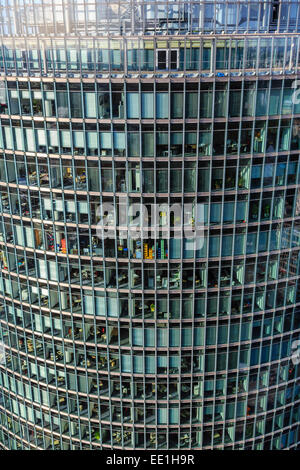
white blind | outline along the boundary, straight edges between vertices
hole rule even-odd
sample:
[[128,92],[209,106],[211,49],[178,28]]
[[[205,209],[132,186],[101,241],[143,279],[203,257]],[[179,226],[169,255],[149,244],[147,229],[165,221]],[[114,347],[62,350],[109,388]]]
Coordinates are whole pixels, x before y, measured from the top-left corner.
[[33,129],[25,129],[26,140],[27,144],[27,150],[35,152],[36,149],[35,144],[35,138]]
[[11,132],[11,128],[9,127],[3,127],[6,141],[6,148],[9,149],[13,149],[12,137]]
[[85,114],[87,118],[95,118],[96,116],[96,97],[95,93],[86,93],[84,94],[85,110]]
[[154,94],[149,92],[143,92],[142,95],[142,118],[153,118],[154,116]]
[[81,131],[77,131],[73,132],[73,137],[74,147],[77,147],[84,148],[84,133]]
[[48,131],[48,134],[49,146],[58,146],[58,135],[57,131]]
[[111,133],[107,132],[104,132],[100,134],[100,136],[101,148],[106,149],[111,149],[112,147],[112,137]]
[[61,139],[61,143],[62,147],[71,147],[70,131],[61,131],[60,133]]
[[38,145],[44,146],[45,144],[46,146],[46,137],[44,129],[37,129],[37,137]]
[[117,149],[125,149],[125,133],[117,132],[115,132],[114,135],[114,148]]
[[88,148],[98,148],[98,144],[97,133],[95,132],[87,132],[87,144]]
[[16,128],[14,129],[15,133],[16,149],[24,151],[24,148],[22,136],[23,136],[22,129],[20,128]]
[[128,92],[127,95],[127,117],[130,118],[139,118],[139,93],[132,92]]

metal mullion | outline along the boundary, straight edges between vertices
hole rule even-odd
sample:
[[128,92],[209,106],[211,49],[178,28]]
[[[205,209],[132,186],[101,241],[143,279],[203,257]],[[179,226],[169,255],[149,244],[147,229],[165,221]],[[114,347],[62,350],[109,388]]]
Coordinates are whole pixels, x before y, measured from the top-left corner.
[[[39,69],[42,73],[42,77],[43,76],[47,73],[47,64],[45,50],[45,43],[43,39],[41,38],[37,38],[38,59],[39,65]],[[44,8],[43,10],[43,17],[44,15]],[[45,113],[42,114],[45,115]]]
[[[299,36],[295,36],[295,47],[296,51],[295,56],[295,71],[296,75],[299,67],[298,64],[298,60],[300,52],[300,41]],[[299,23],[299,14],[298,16],[297,23]],[[299,28],[298,24],[297,26],[297,30]]]
[[[224,398],[225,422],[225,427],[226,425],[226,415],[227,405],[228,401],[230,403],[228,399],[228,386],[229,366],[228,368],[229,362],[229,358],[230,338],[230,332],[231,326],[230,317],[226,319],[227,333],[226,350],[226,371],[224,379],[224,385],[225,389]],[[237,377],[236,380],[237,382]]]
[[[58,110],[57,95],[58,91],[57,86],[57,81],[55,80],[53,80],[53,91],[55,99],[54,98],[55,118],[55,124],[58,140],[57,138],[58,144],[58,153],[61,154],[60,138],[59,131],[58,114]],[[48,134],[48,126],[47,128],[48,121],[46,120],[47,118],[45,120],[45,124]],[[49,137],[47,135],[47,144],[49,140],[50,141]],[[53,50],[52,48],[50,52],[52,56]],[[54,59],[53,61],[53,70],[54,68]],[[44,87],[45,85],[48,82],[44,82]]]
[[0,48],[1,50],[1,54],[3,58],[3,70],[5,77],[7,74],[7,66],[5,54],[4,49],[4,44],[2,39]]
[[[11,107],[10,100],[11,100],[8,86],[8,82],[4,80],[2,81],[1,79],[0,84],[0,91],[1,95],[4,89],[4,98],[6,105],[7,103],[8,117],[11,118]],[[0,46],[0,56],[5,57],[3,55],[3,51],[1,45]],[[0,69],[1,71],[1,63],[0,61]],[[0,70],[0,74],[1,76],[2,74]],[[23,133],[22,135],[22,140],[23,138]]]
[[[12,53],[14,64],[15,76],[17,77],[19,76],[17,64],[16,51],[17,50],[15,45],[16,39],[17,38],[12,37],[11,39],[13,46],[13,55]],[[26,23],[26,18],[25,21]]]
[[[55,63],[56,61],[54,52],[53,41],[52,39],[48,39],[49,43],[51,46],[47,51],[48,54],[47,54],[45,54],[46,60],[46,68],[45,68],[47,75],[54,77],[55,75],[56,65]],[[47,41],[45,39],[44,44],[45,46],[47,42]],[[49,68],[49,62],[50,64],[50,69]],[[50,72],[50,74],[49,75],[49,70]],[[47,59],[47,55],[48,55],[48,57]]]
[[[14,194],[16,198],[16,201],[18,205],[19,209],[19,213],[16,214],[20,216],[21,220],[21,226],[23,222],[23,220],[20,209],[21,209],[19,185],[18,181],[17,183],[17,188],[15,189],[15,193],[13,193],[13,188],[12,189],[10,185],[7,186],[7,193],[9,205],[10,212],[10,216],[15,213],[12,209],[12,201],[11,203],[12,195]],[[7,181],[9,181],[8,172],[8,167],[7,169],[9,159],[7,159],[7,155],[4,156],[4,160],[5,176]],[[14,154],[11,159],[14,166],[15,174],[18,175],[17,167],[16,162],[16,157]]]
[[113,40],[110,35],[107,39],[108,47],[108,71],[107,71],[111,79],[111,72],[112,74],[111,65],[111,58],[112,60],[111,53],[112,49],[111,48],[111,41]]
[[[274,43],[277,38],[273,36],[271,38],[270,36],[271,44],[271,50],[270,67],[270,72],[272,75],[272,69],[274,69],[277,67],[274,67],[275,63],[274,58],[274,51],[276,51],[275,46],[274,48]],[[282,85],[284,82],[285,81],[282,81]]]
[[284,70],[289,68],[289,64],[287,63],[287,59],[290,55],[292,52],[292,39],[294,39],[290,36],[284,38],[285,42],[284,48],[284,52],[283,69],[283,73],[286,71]]
[[[57,234],[60,226],[56,226],[55,221],[55,212],[58,212],[55,210],[56,206],[56,201],[61,199],[59,199],[55,197],[52,189],[50,189],[50,194],[49,192],[51,204],[53,217],[54,219],[52,227],[53,227],[53,236],[55,244],[55,248],[54,251],[56,254],[56,265],[57,263],[57,249],[58,245],[57,241]],[[62,190],[61,195],[62,196],[61,201],[62,199],[64,209],[63,214],[64,222],[66,221],[65,210],[64,190]],[[62,161],[63,160],[59,159],[59,168],[61,181],[63,181],[62,174]],[[40,199],[40,204],[42,208],[42,206],[41,201]],[[65,233],[65,229],[63,229],[63,233]],[[41,192],[40,194],[39,192],[40,196],[41,198]],[[44,228],[44,223],[43,226]]]

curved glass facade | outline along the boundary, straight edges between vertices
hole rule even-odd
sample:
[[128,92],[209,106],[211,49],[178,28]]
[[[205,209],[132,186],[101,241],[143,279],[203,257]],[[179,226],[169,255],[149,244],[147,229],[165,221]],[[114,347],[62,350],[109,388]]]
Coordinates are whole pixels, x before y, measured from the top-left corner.
[[300,337],[300,153],[299,2],[287,1],[50,1],[16,1],[14,9],[1,0],[0,105],[0,449],[300,449],[300,371],[298,350]]

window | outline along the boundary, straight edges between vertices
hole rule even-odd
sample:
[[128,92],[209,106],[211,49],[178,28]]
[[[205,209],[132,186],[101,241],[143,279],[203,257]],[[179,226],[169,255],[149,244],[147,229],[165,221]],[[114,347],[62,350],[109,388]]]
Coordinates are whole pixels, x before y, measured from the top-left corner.
[[160,70],[177,70],[179,67],[179,51],[176,49],[169,50],[165,49],[159,49],[158,48],[156,58],[157,56],[156,65],[157,69]]
[[173,70],[178,68],[178,51],[176,50],[171,50],[170,53],[170,69]]
[[167,55],[168,51],[166,50],[157,50],[157,65],[156,63],[157,69],[162,70],[167,69]]

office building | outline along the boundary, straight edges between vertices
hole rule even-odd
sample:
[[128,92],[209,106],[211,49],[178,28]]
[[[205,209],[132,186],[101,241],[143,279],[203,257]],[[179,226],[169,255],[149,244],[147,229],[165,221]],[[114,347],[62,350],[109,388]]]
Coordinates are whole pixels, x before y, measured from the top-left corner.
[[136,0],[18,0],[11,2],[0,0],[0,253],[0,340],[5,347],[0,362],[0,449],[300,449],[300,370],[295,352],[300,338],[300,159],[300,41],[300,1],[281,0],[218,1],[194,0],[164,1]]

